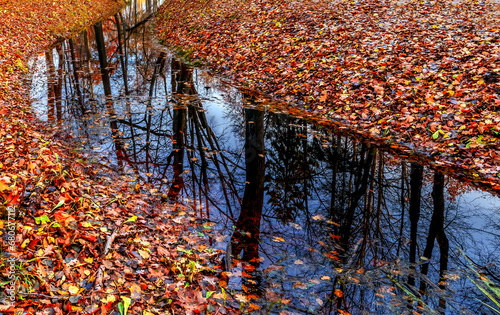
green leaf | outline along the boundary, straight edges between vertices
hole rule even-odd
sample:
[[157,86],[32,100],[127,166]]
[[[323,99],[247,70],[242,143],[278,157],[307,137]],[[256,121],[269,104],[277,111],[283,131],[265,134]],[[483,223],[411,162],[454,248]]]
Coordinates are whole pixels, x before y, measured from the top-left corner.
[[224,305],[226,305],[226,293],[224,288],[222,286],[221,288],[222,292],[224,301]]
[[216,292],[217,291],[208,291],[206,294],[206,299],[209,299],[212,295],[212,294]]
[[177,251],[185,253],[189,255],[193,255],[193,251],[189,250],[185,250],[183,249],[177,248]]
[[64,200],[63,200],[59,201],[59,203],[51,210],[53,211],[59,208],[60,207],[64,204]]
[[50,220],[46,214],[42,215],[44,216],[36,217],[35,220],[36,224],[41,224],[45,223],[50,222]]
[[434,140],[438,138],[439,136],[439,131],[436,131],[432,136],[432,137]]
[[123,314],[121,315],[127,315],[128,309],[131,303],[131,299],[128,297],[122,296],[121,299],[122,299],[124,303],[123,308],[124,308],[123,310]]

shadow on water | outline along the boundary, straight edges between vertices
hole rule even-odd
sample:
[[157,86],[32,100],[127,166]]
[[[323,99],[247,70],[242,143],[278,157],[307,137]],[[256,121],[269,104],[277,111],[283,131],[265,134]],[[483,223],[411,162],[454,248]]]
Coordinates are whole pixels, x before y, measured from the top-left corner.
[[262,106],[259,101],[221,82],[203,70],[187,66],[154,40],[149,23],[140,22],[151,13],[134,3],[115,16],[96,25],[40,55],[32,62],[34,107],[40,118],[64,128],[83,143],[83,147],[104,165],[141,183],[148,182],[171,204],[181,203],[194,209],[205,230],[213,231],[206,243],[220,250],[221,284],[242,300],[247,300],[270,312],[338,314],[440,313],[489,314],[492,303],[468,278],[476,270],[498,284],[498,264],[500,251],[499,198],[431,169],[389,154],[374,146]]

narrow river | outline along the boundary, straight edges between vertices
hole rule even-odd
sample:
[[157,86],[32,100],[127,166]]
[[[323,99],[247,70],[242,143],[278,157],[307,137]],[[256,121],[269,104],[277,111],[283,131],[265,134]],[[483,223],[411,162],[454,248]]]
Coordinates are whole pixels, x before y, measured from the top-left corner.
[[33,106],[40,118],[67,131],[79,141],[90,158],[139,183],[151,183],[167,203],[185,205],[194,210],[200,222],[200,233],[205,232],[207,245],[221,250],[218,264],[227,271],[224,285],[229,292],[245,296],[270,314],[338,314],[337,308],[353,314],[401,314],[406,313],[489,314],[493,311],[482,303],[492,303],[478,287],[482,283],[475,271],[493,281],[498,281],[500,236],[500,198],[451,177],[394,155],[335,130],[324,129],[311,122],[274,110],[272,104],[243,93],[199,68],[188,66],[155,40],[150,22],[140,22],[155,9],[145,10],[143,1],[132,5],[112,17],[51,49],[41,53],[31,61]]

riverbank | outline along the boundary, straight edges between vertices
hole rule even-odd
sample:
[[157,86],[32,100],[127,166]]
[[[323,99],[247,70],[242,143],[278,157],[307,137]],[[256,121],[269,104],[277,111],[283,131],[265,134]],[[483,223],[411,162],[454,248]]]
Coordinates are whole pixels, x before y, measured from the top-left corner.
[[[187,229],[195,228],[193,212],[187,208],[171,206],[159,201],[160,192],[151,190],[148,185],[117,174],[86,159],[71,140],[59,127],[41,123],[32,111],[29,101],[28,58],[59,41],[83,30],[93,23],[117,13],[125,2],[112,0],[71,2],[56,0],[47,2],[34,0],[25,2],[5,1],[0,5],[3,19],[0,36],[0,233],[5,240],[2,244],[0,310],[7,313],[20,310],[32,315],[44,309],[55,314],[99,313],[104,314],[121,308],[127,314],[152,314],[153,309],[181,309],[189,313],[204,310],[207,304],[199,285],[194,289],[185,283],[183,274],[189,271],[190,281],[211,273],[204,268],[213,254],[195,242],[198,232]],[[197,260],[196,268],[187,267],[194,254]],[[164,283],[165,278],[178,280],[169,285]],[[181,239],[192,243],[178,245],[176,241]],[[184,248],[186,253],[179,252],[179,248]]]
[[500,34],[495,25],[498,4],[491,2],[458,2],[454,3],[424,2],[359,1],[352,3],[337,1],[252,1],[235,3],[229,0],[183,2],[174,0],[163,4],[157,17],[156,32],[165,44],[180,51],[186,58],[203,63],[213,71],[251,89],[259,91],[323,119],[339,122],[371,137],[421,153],[436,164],[445,166],[496,189],[500,189],[500,149],[498,143],[500,128],[500,117],[496,114],[500,102],[498,41]]

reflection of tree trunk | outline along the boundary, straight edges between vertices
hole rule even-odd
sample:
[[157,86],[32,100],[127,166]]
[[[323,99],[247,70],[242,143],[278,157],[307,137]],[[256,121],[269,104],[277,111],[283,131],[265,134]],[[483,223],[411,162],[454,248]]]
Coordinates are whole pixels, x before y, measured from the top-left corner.
[[57,80],[55,77],[55,68],[53,60],[53,54],[52,50],[48,50],[46,53],[46,57],[48,72],[48,119],[49,123],[54,121],[55,101],[56,97],[55,96],[55,89]]
[[[372,220],[372,203],[374,195],[375,167],[376,169],[377,159],[375,158],[371,164],[370,179],[368,192],[365,196],[365,204],[363,216],[363,237],[361,247],[359,254],[357,265],[362,267],[364,263],[364,258],[366,254],[366,249],[368,241],[370,229],[370,224]],[[376,158],[376,150],[374,150],[373,154]]]
[[383,183],[384,161],[384,155],[382,151],[379,151],[378,172],[378,189],[377,204],[376,225],[376,232],[379,236],[380,239],[382,237],[382,233],[380,229],[380,221],[382,213],[382,209],[383,187]]
[[[219,152],[210,156],[219,176],[222,190],[225,198],[227,208],[232,217],[231,202],[228,193],[231,190],[238,202],[239,200],[233,175],[226,162],[227,159],[222,152],[217,140],[216,136],[209,126],[207,119],[203,111],[198,111],[197,108],[203,105],[195,98],[194,102],[188,98],[178,98],[178,103],[182,105],[187,105],[190,109],[190,119],[192,119],[195,129],[191,131],[195,133],[202,164],[201,169],[200,180],[203,180],[205,195],[208,201],[208,179],[207,173],[208,169],[208,164],[205,149],[209,148],[213,151]],[[193,82],[193,70],[187,67],[176,59],[172,59],[171,66],[171,78],[172,94],[198,95]],[[159,69],[159,74],[164,65],[164,59],[160,56],[156,64]],[[209,214],[208,202],[206,202],[207,217]],[[222,157],[220,162],[218,156]],[[222,173],[225,169],[226,174]]]
[[231,240],[231,255],[238,257],[243,250],[243,252],[239,258],[252,264],[257,267],[259,264],[259,253],[258,249],[260,230],[260,224],[262,213],[264,194],[265,162],[264,154],[264,112],[254,109],[245,109],[246,126],[245,133],[245,152],[246,182],[240,215],[235,225],[236,227]]
[[62,120],[62,88],[63,78],[64,56],[63,50],[61,45],[56,46],[56,48],[58,55],[58,65],[57,78],[56,76],[57,83],[55,87],[55,101],[57,121],[59,125]]
[[[409,259],[411,266],[410,268],[414,269],[414,264],[416,263],[417,247],[417,233],[418,223],[420,216],[420,212],[421,192],[423,176],[423,166],[416,163],[411,163],[410,184],[410,206],[409,210],[410,228],[410,248]],[[408,285],[415,286],[415,280],[413,276],[408,277]]]
[[363,143],[360,155],[362,157],[357,170],[353,189],[355,189],[351,194],[348,206],[345,212],[345,220],[341,228],[341,237],[340,241],[346,252],[349,245],[349,241],[351,233],[356,208],[360,200],[366,192],[368,187],[368,182],[370,171],[371,165],[375,151],[372,149],[367,149]]
[[110,80],[108,71],[107,66],[107,56],[105,46],[103,31],[101,22],[94,24],[95,35],[97,47],[98,51],[101,75],[102,80],[105,94],[106,98],[106,102],[107,112],[109,116],[110,120],[110,127],[115,147],[115,152],[117,156],[118,161],[121,167],[121,161],[126,160],[130,165],[131,163],[126,153],[123,146],[123,142],[119,138],[119,130],[117,122],[118,122],[116,115],[112,98],[112,93]]
[[401,219],[400,224],[399,235],[398,239],[399,239],[397,252],[397,256],[399,256],[403,238],[403,232],[405,216],[405,204],[406,206],[405,199],[405,186],[407,175],[406,161],[402,161],[401,168],[401,193],[400,197],[401,207]]
[[165,61],[165,52],[162,51],[158,57],[155,64],[153,75],[151,79],[151,81],[149,93],[150,100],[153,96],[154,92],[154,88],[157,76],[162,73],[164,67]]
[[79,66],[76,59],[75,48],[74,42],[73,38],[69,38],[69,42],[71,57],[73,71],[73,75],[75,82],[75,87],[78,99],[78,102],[82,111],[83,112],[84,112],[83,101],[83,97],[80,86],[79,69],[80,71]]
[[339,159],[340,159],[338,147],[340,144],[340,137],[336,142],[335,137],[332,137],[332,155],[328,161],[332,161],[332,179],[331,190],[330,211],[330,215],[332,220],[336,220],[337,215],[336,210],[335,202],[337,190],[337,181],[338,171]]
[[104,38],[102,26],[102,22],[97,22],[94,26],[96,41],[99,56],[100,68],[103,83],[104,87],[104,92],[107,97],[111,97],[112,93],[111,90],[111,86],[107,66],[107,59]]
[[168,199],[175,200],[180,192],[184,185],[183,175],[184,163],[184,135],[186,131],[187,125],[186,119],[187,113],[187,109],[183,108],[178,108],[173,110],[173,155],[174,159],[173,163],[173,167],[174,175],[172,183],[168,192]]
[[[444,274],[447,269],[449,247],[449,243],[444,230],[444,211],[445,207],[444,202],[444,175],[436,170],[434,177],[434,184],[432,194],[434,205],[434,209],[429,229],[429,232],[425,249],[423,255],[429,260],[422,265],[421,272],[423,275],[427,275],[431,257],[434,246],[434,239],[436,239],[440,248],[440,287],[444,289]],[[426,291],[426,283],[422,279],[420,286],[420,290],[423,295]],[[440,299],[439,305],[444,310],[446,306],[444,299]]]
[[[122,36],[122,27],[120,17],[121,19],[121,15],[117,14],[116,13],[115,17],[118,39],[118,43],[119,55],[120,63],[122,70],[124,84],[125,94],[127,95],[129,94],[128,85],[128,71],[127,66],[125,62],[124,47],[123,47],[126,43],[126,39],[124,33]],[[124,44],[122,44],[122,37],[124,40]]]

